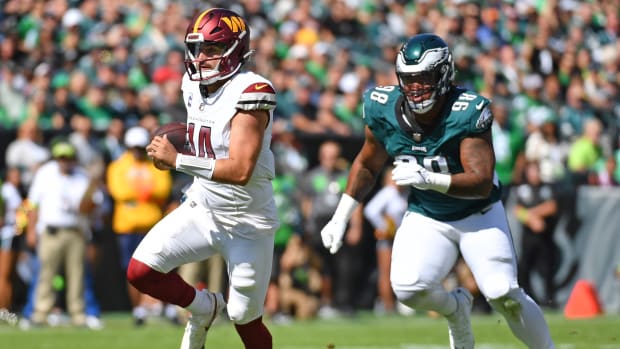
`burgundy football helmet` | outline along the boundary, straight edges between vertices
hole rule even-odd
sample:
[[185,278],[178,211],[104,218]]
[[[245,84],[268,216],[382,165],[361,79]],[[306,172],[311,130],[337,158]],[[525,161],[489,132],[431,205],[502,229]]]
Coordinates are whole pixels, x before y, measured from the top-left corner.
[[189,24],[185,37],[186,54],[185,61],[185,67],[190,79],[208,85],[221,80],[226,79],[236,73],[245,61],[251,55],[250,46],[250,29],[245,20],[235,12],[220,8],[212,8],[196,15]]

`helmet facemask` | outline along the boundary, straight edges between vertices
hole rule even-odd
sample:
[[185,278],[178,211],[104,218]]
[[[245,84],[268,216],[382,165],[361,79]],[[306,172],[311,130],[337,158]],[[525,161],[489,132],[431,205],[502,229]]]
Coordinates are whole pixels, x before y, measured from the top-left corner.
[[430,110],[436,102],[440,83],[439,82],[440,77],[438,73],[433,71],[425,71],[425,72],[406,74],[398,74],[399,83],[402,92],[410,109],[416,113],[421,114]]
[[[235,41],[229,48],[226,43],[211,41],[203,41],[201,33],[187,35],[186,41],[186,68],[191,80],[199,81],[203,84],[211,84],[215,82],[229,77],[238,71],[241,65],[240,63],[235,69],[230,70],[231,64],[230,56],[234,52],[236,47],[239,45],[239,41]],[[217,61],[215,65],[211,67],[205,67],[204,63],[208,61]],[[197,38],[193,39],[189,36],[196,36]]]

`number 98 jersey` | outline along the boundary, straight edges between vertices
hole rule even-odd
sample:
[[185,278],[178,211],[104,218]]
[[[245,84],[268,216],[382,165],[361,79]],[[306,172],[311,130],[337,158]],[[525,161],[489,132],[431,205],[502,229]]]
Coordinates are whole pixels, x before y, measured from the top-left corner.
[[216,182],[203,178],[195,177],[193,185],[188,191],[188,195],[198,196],[205,206],[224,219],[230,219],[232,224],[241,222],[260,228],[275,227],[278,223],[271,181],[275,175],[275,163],[273,154],[270,149],[273,118],[273,110],[276,105],[276,93],[270,82],[262,76],[249,71],[236,74],[216,91],[203,98],[199,82],[191,81],[185,73],[182,84],[183,97],[187,112],[188,136],[192,155],[217,159],[224,159],[229,157],[231,121],[239,110],[268,110],[270,120],[264,134],[258,159],[252,175],[248,183],[243,186]]
[[[364,106],[363,110],[365,122],[375,137],[383,146],[389,155],[395,159],[413,159],[430,171],[448,174],[463,173],[463,168],[460,159],[460,143],[465,138],[488,131],[492,123],[492,116],[488,106],[489,100],[471,91],[453,86],[448,92],[436,126],[428,134],[420,134],[406,122],[402,110],[404,100],[399,87],[392,85],[375,87],[366,91],[363,97]],[[481,211],[500,198],[501,188],[496,175],[491,195],[485,199],[459,199],[431,190],[420,190],[412,187],[408,199],[408,209],[441,221],[449,221],[458,220]]]

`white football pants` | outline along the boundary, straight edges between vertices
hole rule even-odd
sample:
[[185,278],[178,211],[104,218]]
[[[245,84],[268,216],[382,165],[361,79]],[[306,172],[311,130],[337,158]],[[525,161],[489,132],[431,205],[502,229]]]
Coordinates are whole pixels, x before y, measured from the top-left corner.
[[192,199],[188,199],[166,216],[152,228],[135,251],[133,257],[158,271],[166,273],[183,264],[205,260],[218,252],[227,263],[227,270],[230,283],[227,311],[232,321],[239,324],[244,324],[257,318],[263,314],[263,307],[271,272],[274,241],[274,231],[257,231],[248,238],[248,226],[238,226],[243,232],[237,235],[234,226],[224,226],[213,219],[213,213]]

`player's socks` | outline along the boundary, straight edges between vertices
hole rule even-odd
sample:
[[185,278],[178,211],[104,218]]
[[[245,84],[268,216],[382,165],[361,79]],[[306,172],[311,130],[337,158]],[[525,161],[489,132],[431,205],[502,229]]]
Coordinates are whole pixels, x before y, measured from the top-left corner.
[[213,307],[211,298],[207,294],[207,292],[200,291],[195,288],[195,295],[192,301],[186,308],[190,313],[195,313],[204,314],[211,311]]
[[246,324],[235,324],[235,328],[244,344],[246,349],[272,349],[272,337],[269,331],[266,327],[262,321],[262,317],[260,317]]
[[536,349],[554,349],[555,347],[551,338],[550,333],[542,312],[538,305],[521,289],[516,289],[509,292],[510,297],[503,297],[499,299],[489,301],[494,309],[504,316],[513,334],[529,348]]
[[196,293],[195,289],[181,278],[176,272],[166,273],[162,273],[151,268],[147,265],[133,258],[130,261],[127,272],[127,280],[137,289],[141,292],[147,294],[164,302],[186,307],[193,301]]

